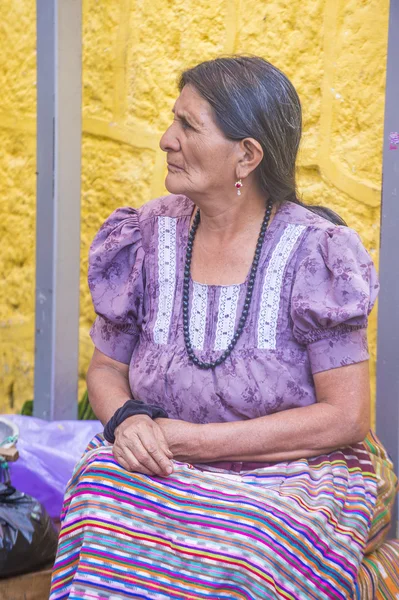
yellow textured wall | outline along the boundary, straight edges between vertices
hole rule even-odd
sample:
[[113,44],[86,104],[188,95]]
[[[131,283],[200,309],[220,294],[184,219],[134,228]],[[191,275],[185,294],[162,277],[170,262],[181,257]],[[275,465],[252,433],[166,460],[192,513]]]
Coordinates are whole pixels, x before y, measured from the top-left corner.
[[[373,258],[378,261],[379,216],[388,0],[192,0],[84,0],[83,111],[81,322],[80,391],[91,351],[91,344],[87,334],[93,315],[86,283],[87,252],[90,241],[103,220],[117,206],[129,204],[136,206],[163,192],[164,158],[158,147],[158,138],[170,119],[170,110],[176,95],[176,78],[183,68],[223,53],[251,53],[263,56],[284,70],[296,85],[304,106],[304,135],[298,168],[300,190],[305,201],[325,204],[337,210],[360,233]],[[0,411],[7,412],[18,410],[25,399],[32,398],[33,376],[35,236],[35,0],[1,0],[0,8],[0,216]],[[375,375],[376,315],[374,311],[370,329],[373,387]]]

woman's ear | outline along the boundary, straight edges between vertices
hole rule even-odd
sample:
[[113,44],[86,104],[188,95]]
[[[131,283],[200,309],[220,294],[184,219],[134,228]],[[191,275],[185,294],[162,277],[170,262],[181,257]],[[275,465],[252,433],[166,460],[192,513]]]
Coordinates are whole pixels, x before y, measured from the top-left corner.
[[240,141],[240,151],[241,157],[239,160],[237,167],[237,174],[238,178],[242,178],[246,177],[257,168],[263,158],[263,150],[259,142],[252,138],[246,138]]

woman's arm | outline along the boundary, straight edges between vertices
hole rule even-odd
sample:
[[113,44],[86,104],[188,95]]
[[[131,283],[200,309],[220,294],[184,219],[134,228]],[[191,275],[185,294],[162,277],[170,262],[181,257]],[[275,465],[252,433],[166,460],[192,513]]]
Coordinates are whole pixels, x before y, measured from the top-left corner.
[[100,421],[105,425],[113,415],[117,409],[121,407],[131,396],[131,392],[128,379],[129,366],[125,364],[117,361],[108,357],[95,348],[93,355],[87,374],[87,384],[90,403],[95,414]]
[[[138,415],[129,418],[122,422],[115,430],[115,441],[113,447],[113,453],[117,461],[129,471],[166,476],[174,470],[171,462],[172,454],[168,446],[162,430],[158,424],[145,415]],[[90,402],[96,416],[105,424],[113,415],[131,396],[131,392],[128,377],[129,367],[125,364],[112,359],[95,349],[87,375],[87,383]]]
[[283,461],[315,456],[362,441],[370,428],[370,406],[368,361],[355,364],[319,373],[314,376],[317,403],[309,406],[287,410],[264,417],[240,422],[200,425],[165,419],[158,420],[174,457],[189,462],[208,462],[229,460],[236,461]]

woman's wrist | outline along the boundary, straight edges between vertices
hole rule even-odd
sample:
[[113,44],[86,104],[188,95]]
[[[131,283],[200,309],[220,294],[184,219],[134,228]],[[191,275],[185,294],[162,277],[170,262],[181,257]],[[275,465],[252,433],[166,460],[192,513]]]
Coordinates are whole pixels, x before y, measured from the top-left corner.
[[143,414],[139,414],[137,415],[133,415],[129,417],[128,417],[124,420],[114,429],[115,438],[116,436],[117,431],[123,431],[128,428],[133,423],[138,423],[141,421],[145,422],[150,421],[151,421],[151,418],[147,415]]
[[169,448],[173,454],[174,458],[188,461],[192,460],[200,454],[199,450],[201,446],[200,437],[201,439],[201,429],[203,426],[196,424],[174,419],[169,419],[159,418],[154,421],[160,426],[165,437]]
[[118,409],[104,427],[104,437],[108,442],[113,444],[115,441],[115,431],[125,420],[133,416],[141,415],[145,415],[152,420],[159,418],[163,418],[167,419],[168,415],[162,408],[154,405],[146,404],[142,402],[131,399],[128,399],[123,406]]

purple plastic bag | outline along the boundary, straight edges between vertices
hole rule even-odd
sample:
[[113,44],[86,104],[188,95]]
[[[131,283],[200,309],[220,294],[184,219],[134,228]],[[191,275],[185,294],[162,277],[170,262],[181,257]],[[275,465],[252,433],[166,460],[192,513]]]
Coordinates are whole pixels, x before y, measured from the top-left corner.
[[4,415],[4,417],[16,424],[20,431],[17,445],[20,457],[15,463],[10,463],[10,472],[12,485],[18,490],[34,497],[44,506],[51,517],[57,519],[60,515],[65,488],[72,474],[75,465],[82,455],[87,445],[94,436],[104,429],[99,421],[54,421],[50,422],[30,417],[18,415]]

